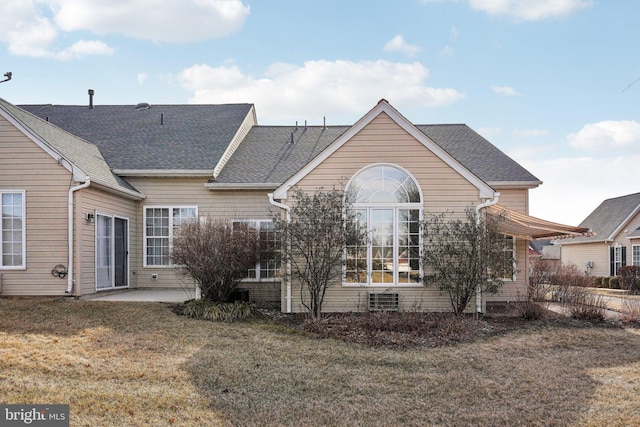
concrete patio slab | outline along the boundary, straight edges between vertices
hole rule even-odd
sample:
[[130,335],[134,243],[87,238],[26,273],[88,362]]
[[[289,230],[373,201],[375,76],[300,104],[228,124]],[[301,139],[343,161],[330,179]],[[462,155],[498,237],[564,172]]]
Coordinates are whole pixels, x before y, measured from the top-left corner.
[[196,291],[184,289],[130,289],[119,292],[101,295],[101,294],[90,298],[91,300],[100,301],[120,301],[143,302],[154,302],[177,303],[181,303],[187,300],[193,299]]

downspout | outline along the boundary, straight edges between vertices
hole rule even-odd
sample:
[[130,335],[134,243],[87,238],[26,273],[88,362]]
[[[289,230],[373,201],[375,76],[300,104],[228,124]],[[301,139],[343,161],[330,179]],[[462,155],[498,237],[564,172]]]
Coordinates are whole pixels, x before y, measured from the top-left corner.
[[[500,194],[499,192],[494,192],[493,199],[488,199],[484,202],[476,206],[476,220],[478,225],[480,222],[480,213],[481,209],[492,206],[498,203],[499,198]],[[476,313],[482,313],[482,300],[481,287],[479,283],[476,288]]]
[[[286,313],[292,313],[292,299],[291,292],[292,294],[291,273],[291,264],[290,260],[287,260],[286,273]],[[291,219],[290,210],[290,206],[280,202],[275,201],[273,197],[273,193],[268,193],[269,202],[273,205],[277,207],[285,210],[286,214],[286,220],[288,224]]]
[[73,238],[74,224],[74,209],[73,193],[89,186],[90,184],[90,177],[87,176],[82,184],[76,186],[69,189],[68,196],[68,257],[67,280],[67,288],[65,292],[67,294],[71,294],[73,290],[73,274],[74,242]]

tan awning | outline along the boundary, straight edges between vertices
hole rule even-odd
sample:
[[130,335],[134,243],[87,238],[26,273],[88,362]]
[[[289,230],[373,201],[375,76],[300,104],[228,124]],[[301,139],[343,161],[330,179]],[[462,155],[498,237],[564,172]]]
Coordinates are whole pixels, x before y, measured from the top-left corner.
[[500,205],[494,205],[486,208],[489,213],[504,216],[504,220],[500,223],[499,228],[502,233],[519,238],[530,240],[537,239],[559,239],[580,236],[590,236],[594,235],[589,228],[579,227],[560,224],[548,221],[517,212]]

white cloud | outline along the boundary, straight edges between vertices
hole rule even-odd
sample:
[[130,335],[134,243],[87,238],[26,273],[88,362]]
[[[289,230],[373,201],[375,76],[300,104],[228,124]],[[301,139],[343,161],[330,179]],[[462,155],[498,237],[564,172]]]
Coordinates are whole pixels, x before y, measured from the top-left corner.
[[577,225],[584,219],[605,199],[638,192],[637,182],[629,177],[640,162],[640,154],[636,154],[640,145],[640,123],[632,121],[604,121],[585,125],[579,132],[567,135],[565,139],[545,146],[533,145],[521,148],[514,152],[510,153],[513,158],[545,183],[530,192],[530,213],[535,216],[558,222]]
[[99,40],[90,41],[80,40],[65,48],[55,46],[63,36],[68,36],[75,31],[87,31],[94,34],[118,34],[158,42],[189,42],[224,36],[239,30],[247,19],[250,9],[239,0],[166,0],[160,5],[154,0],[115,0],[107,2],[98,2],[91,0],[5,0],[0,17],[0,42],[6,44],[9,52],[16,55],[44,58],[69,59],[90,55],[111,55],[115,50]]
[[137,74],[137,80],[139,84],[144,84],[148,77],[147,73],[142,72],[142,73]]
[[492,91],[497,94],[499,95],[506,96],[516,96],[520,95],[516,90],[509,86],[491,86]]
[[455,49],[448,45],[446,45],[439,51],[440,55],[449,57],[453,57],[455,54]]
[[189,42],[221,37],[236,32],[242,27],[250,12],[249,6],[245,6],[241,0],[165,0],[159,4],[156,0],[114,0],[107,2],[97,2],[93,0],[55,0],[56,4],[54,22],[64,31],[84,30],[99,34],[111,34],[116,33],[131,37],[159,42]]
[[24,55],[34,57],[46,57],[50,55],[46,47],[50,45],[58,36],[58,31],[47,18],[42,15],[39,10],[33,2],[28,0],[12,0],[3,4],[0,16],[0,41],[6,44],[10,53],[17,55]]
[[596,123],[585,125],[579,132],[570,134],[566,137],[571,147],[578,149],[609,151],[616,148],[621,149],[636,150],[640,149],[640,122],[625,120],[623,121],[603,121]]
[[54,55],[56,58],[65,60],[69,59],[78,58],[90,55],[114,55],[115,50],[101,41],[90,41],[80,40],[69,47],[59,52]]
[[529,0],[525,1],[521,0],[469,0],[469,4],[472,9],[480,10],[492,15],[502,15],[507,16],[517,21],[535,21],[566,16],[590,5],[590,0]]
[[430,71],[419,63],[394,63],[380,60],[359,62],[343,61],[309,61],[300,66],[288,64],[274,64],[264,76],[256,77],[245,74],[236,64],[214,67],[207,65],[195,65],[182,71],[178,77],[185,89],[194,93],[189,102],[198,103],[220,103],[251,102],[257,105],[259,117],[267,121],[290,121],[298,119],[319,119],[328,113],[339,115],[361,114],[371,108],[379,99],[384,98],[398,108],[427,107],[438,107],[451,104],[464,98],[464,93],[451,88],[435,88],[424,85]]
[[640,156],[635,155],[606,158],[585,156],[581,157],[565,157],[545,160],[541,158],[515,159],[545,183],[539,187],[530,191],[530,215],[566,224],[577,225],[583,220],[605,199],[638,192],[637,182],[629,178],[630,171],[635,171],[640,160]]
[[403,35],[396,35],[395,37],[385,44],[384,49],[385,51],[396,52],[400,52],[405,54],[409,57],[413,57],[421,50],[419,46],[408,44],[404,39]]

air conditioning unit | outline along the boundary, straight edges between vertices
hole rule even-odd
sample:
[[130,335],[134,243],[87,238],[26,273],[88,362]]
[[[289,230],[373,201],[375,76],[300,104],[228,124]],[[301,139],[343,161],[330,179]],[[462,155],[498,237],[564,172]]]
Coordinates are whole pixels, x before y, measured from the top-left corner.
[[368,309],[371,311],[399,311],[399,293],[369,293],[368,296]]

